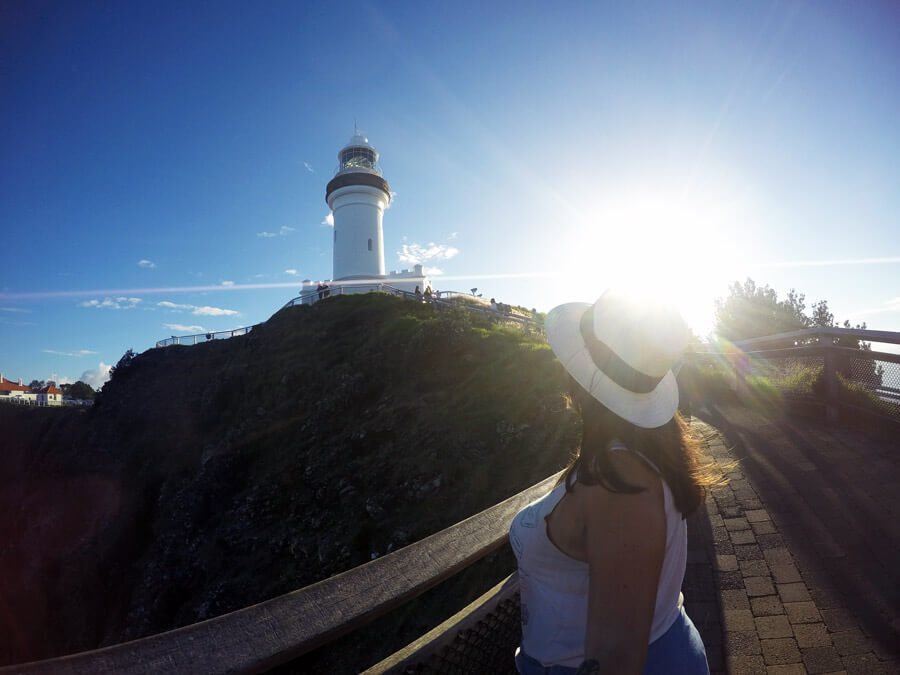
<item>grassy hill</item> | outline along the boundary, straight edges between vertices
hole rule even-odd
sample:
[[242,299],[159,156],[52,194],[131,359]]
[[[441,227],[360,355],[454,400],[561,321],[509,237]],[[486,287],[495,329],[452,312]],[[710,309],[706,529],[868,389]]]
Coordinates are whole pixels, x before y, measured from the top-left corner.
[[[446,310],[381,294],[333,297],[312,306],[285,308],[245,337],[147,351],[116,371],[92,411],[0,408],[5,439],[0,461],[0,553],[0,664],[46,657],[119,642],[198,621],[302,587],[449,526],[521,490],[562,467],[576,444],[576,417],[565,407],[563,372],[541,337],[493,324],[461,308]],[[427,600],[343,649],[342,661],[316,654],[316,662],[366,666],[415,635],[419,629],[447,617],[512,565],[507,554],[447,590],[436,589]]]

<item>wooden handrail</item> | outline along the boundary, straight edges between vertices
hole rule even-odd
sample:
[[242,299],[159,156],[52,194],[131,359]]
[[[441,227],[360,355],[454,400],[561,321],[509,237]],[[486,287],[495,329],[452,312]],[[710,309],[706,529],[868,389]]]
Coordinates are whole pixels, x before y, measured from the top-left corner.
[[43,675],[47,674],[180,672],[204,674],[261,672],[296,658],[374,620],[443,581],[505,544],[512,518],[522,508],[547,493],[561,474],[555,474],[518,494],[451,527],[373,561],[307,587],[228,614],[163,633],[112,646],[43,661],[0,668],[0,674]]
[[891,331],[832,327],[815,327],[799,330],[747,339],[735,342],[737,346],[744,348],[752,345],[795,338],[822,337],[846,337],[859,339],[864,341],[900,344],[900,333]]

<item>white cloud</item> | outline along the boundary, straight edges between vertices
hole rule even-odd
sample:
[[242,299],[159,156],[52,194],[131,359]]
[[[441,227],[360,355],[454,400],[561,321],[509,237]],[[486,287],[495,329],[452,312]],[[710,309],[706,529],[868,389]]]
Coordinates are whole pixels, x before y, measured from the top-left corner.
[[425,275],[430,276],[436,276],[443,275],[443,271],[439,268],[435,267],[423,267],[423,271]]
[[79,379],[89,385],[98,390],[105,382],[109,380],[111,366],[101,361],[96,369],[93,369],[84,371]]
[[449,235],[447,239],[449,240],[453,240],[457,238],[458,236],[458,232],[454,231]]
[[208,306],[198,306],[187,304],[183,304],[173,303],[169,301],[160,301],[156,305],[175,311],[191,311],[192,314],[206,316],[234,316],[240,314],[236,310],[219,308]]
[[201,325],[186,325],[175,323],[167,323],[163,326],[168,329],[180,332],[193,333],[203,333],[207,331]]
[[267,231],[257,232],[256,236],[260,238],[274,238],[280,236],[285,236],[294,231],[295,231],[295,228],[285,225],[280,227],[278,232],[271,232]]
[[0,311],[4,312],[15,313],[31,313],[31,310],[27,309],[12,307],[0,307]]
[[95,351],[83,349],[83,350],[72,351],[68,352],[52,350],[48,349],[44,349],[43,352],[46,353],[57,355],[75,357],[81,357],[87,355],[97,354],[97,352]]
[[284,272],[285,274],[294,276],[297,274],[297,270],[295,269],[286,269]]
[[432,260],[447,260],[456,256],[460,252],[454,247],[442,244],[438,245],[431,241],[426,247],[415,243],[411,244],[403,244],[401,249],[398,253],[398,257],[401,262],[413,264],[423,264]]
[[79,306],[84,307],[119,310],[122,309],[130,309],[135,307],[143,301],[139,298],[118,297],[114,298],[106,297],[102,301],[94,299],[80,303]]
[[236,310],[225,309],[208,306],[201,307],[194,307],[192,314],[204,316],[232,316],[240,314]]
[[145,259],[141,259],[137,264],[139,267],[146,268],[155,268],[156,264],[153,262],[149,260]]
[[320,224],[323,225],[331,227],[335,226],[334,225],[334,219],[333,214],[334,213],[330,212],[329,213],[325,218]]
[[72,380],[66,376],[63,376],[57,379],[57,386],[61,386],[65,384],[74,384],[73,380]]
[[394,203],[398,194],[394,191],[390,191],[390,197],[391,197],[387,204],[385,206],[385,210],[389,209]]
[[157,303],[157,306],[162,307],[169,309],[176,310],[185,310],[192,309],[195,307],[193,305],[185,304],[181,304],[173,303],[169,301],[161,301]]
[[900,297],[885,300],[880,307],[876,307],[854,311],[850,315],[851,318],[855,318],[872,315],[888,313],[900,312]]
[[225,280],[221,282],[222,287],[223,286],[232,286],[234,285],[234,281],[230,280]]
[[304,161],[303,164],[307,171],[311,173],[315,173],[314,169],[312,167],[309,162]]

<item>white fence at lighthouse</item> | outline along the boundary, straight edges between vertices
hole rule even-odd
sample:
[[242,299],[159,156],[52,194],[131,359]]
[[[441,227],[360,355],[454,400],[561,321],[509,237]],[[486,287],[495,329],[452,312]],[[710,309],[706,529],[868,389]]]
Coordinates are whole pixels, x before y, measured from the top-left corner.
[[[448,307],[457,304],[469,310],[496,321],[518,324],[527,330],[542,330],[542,324],[531,317],[499,309],[500,305],[490,306],[460,302],[464,298],[472,298],[471,294],[454,291],[436,291],[429,300],[422,294],[406,291],[384,283],[366,283],[362,284],[346,284],[330,286],[324,289],[314,289],[301,294],[287,302],[281,309],[294,306],[311,305],[323,299],[336,295],[382,292],[412,300],[431,303],[440,307]],[[183,336],[174,336],[156,342],[156,347],[165,347],[173,345],[193,345],[214,340],[231,338],[249,333],[259,324],[230,330],[194,334]]]

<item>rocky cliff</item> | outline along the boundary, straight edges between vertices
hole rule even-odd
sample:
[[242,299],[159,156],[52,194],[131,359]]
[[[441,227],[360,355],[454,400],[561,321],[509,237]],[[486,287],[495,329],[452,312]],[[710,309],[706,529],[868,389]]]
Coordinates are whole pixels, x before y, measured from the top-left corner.
[[[461,308],[446,310],[385,295],[334,297],[313,306],[284,309],[248,335],[228,340],[150,350],[119,366],[92,411],[4,408],[0,412],[3,435],[0,474],[0,664],[42,658],[119,642],[202,620],[302,587],[451,525],[527,487],[562,467],[574,447],[577,422],[564,403],[564,375],[541,337],[490,324]],[[476,576],[400,615],[394,628],[373,628],[336,662],[325,653],[310,658],[352,669],[367,665],[414,637],[418,629],[446,618],[497,576],[511,572],[509,555],[500,555]]]

